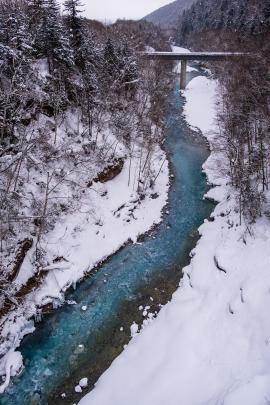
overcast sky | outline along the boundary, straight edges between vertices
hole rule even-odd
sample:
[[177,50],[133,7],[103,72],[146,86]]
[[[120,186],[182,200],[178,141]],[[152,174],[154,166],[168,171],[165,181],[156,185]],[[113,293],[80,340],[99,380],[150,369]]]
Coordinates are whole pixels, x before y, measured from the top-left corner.
[[139,19],[158,8],[164,5],[172,2],[174,0],[82,0],[84,7],[86,17],[93,19],[112,21],[116,20],[118,18],[135,19]]

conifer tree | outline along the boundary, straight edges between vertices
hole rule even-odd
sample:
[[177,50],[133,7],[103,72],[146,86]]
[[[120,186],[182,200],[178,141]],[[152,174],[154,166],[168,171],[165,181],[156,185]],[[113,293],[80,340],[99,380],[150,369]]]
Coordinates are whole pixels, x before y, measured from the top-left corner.
[[80,0],[66,0],[64,4],[65,6],[65,10],[67,15],[66,20],[67,27],[69,32],[70,43],[74,52],[75,61],[80,67],[83,63],[82,53],[83,37],[84,37],[82,19],[80,15],[82,12],[81,8],[82,6]]
[[43,18],[41,30],[41,37],[43,41],[43,52],[46,57],[47,55],[50,71],[52,72],[56,65],[56,62],[60,62],[70,67],[73,63],[73,55],[66,32],[65,32],[60,16],[60,9],[59,5],[56,0],[44,0],[44,4],[45,8]]
[[29,19],[29,24],[31,29],[33,29],[36,27],[37,27],[41,20],[44,9],[44,0],[28,0],[27,3],[27,11]]
[[106,75],[111,78],[114,79],[116,78],[119,72],[119,67],[117,55],[115,47],[110,38],[109,37],[105,45],[104,52],[104,60],[106,71]]
[[95,41],[91,35],[84,36],[84,41],[81,50],[81,56],[83,61],[84,61],[82,74],[83,86],[82,92],[83,96],[83,102],[82,109],[85,120],[87,122],[88,132],[89,138],[92,138],[92,134],[94,119],[95,110],[98,104],[98,97],[100,85],[98,78],[98,72],[101,67],[100,62],[99,52],[95,45]]
[[120,52],[121,58],[121,62],[122,80],[126,91],[135,89],[138,78],[138,68],[136,60],[130,49],[126,43],[123,48],[122,48]]
[[2,44],[0,47],[0,57],[2,61],[0,84],[0,142],[8,142],[12,140],[13,130],[16,124],[18,124],[25,113],[25,107],[27,100],[31,93],[31,83],[27,80],[31,76],[32,68],[31,64],[32,60],[31,58],[33,51],[31,39],[27,30],[27,19],[25,14],[20,7],[14,12],[1,13],[3,18],[0,18],[0,40]]

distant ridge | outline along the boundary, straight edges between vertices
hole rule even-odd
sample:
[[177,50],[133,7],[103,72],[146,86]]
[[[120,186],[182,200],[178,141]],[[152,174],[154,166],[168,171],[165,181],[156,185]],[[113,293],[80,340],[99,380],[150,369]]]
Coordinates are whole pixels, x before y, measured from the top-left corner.
[[184,10],[189,9],[196,0],[177,0],[173,2],[158,9],[145,17],[144,19],[155,24],[165,28],[168,28],[176,26],[179,18],[182,14]]

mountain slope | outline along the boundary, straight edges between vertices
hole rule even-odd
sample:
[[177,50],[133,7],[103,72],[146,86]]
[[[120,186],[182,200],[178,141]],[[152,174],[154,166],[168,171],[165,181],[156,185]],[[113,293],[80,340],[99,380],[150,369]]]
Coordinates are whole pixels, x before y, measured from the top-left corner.
[[185,10],[189,9],[196,0],[177,0],[169,4],[158,9],[145,17],[144,19],[157,25],[164,27],[171,27],[176,25],[179,18],[183,12]]
[[211,30],[222,30],[250,35],[259,34],[269,31],[270,23],[270,0],[264,0],[203,0],[195,3],[189,9],[184,11],[177,25],[177,42],[181,44],[188,42],[189,37],[201,32]]

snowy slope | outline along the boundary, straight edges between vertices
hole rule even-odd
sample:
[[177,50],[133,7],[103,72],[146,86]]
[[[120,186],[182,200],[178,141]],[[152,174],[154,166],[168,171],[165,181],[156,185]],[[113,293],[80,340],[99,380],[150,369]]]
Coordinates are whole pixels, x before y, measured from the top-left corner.
[[[115,252],[129,240],[136,242],[138,236],[148,231],[162,219],[162,210],[166,204],[169,185],[169,174],[168,163],[165,153],[156,144],[151,158],[153,171],[157,177],[154,186],[145,190],[145,198],[141,201],[136,191],[139,173],[140,156],[134,152],[132,160],[127,160],[121,173],[114,179],[104,184],[96,183],[85,193],[85,197],[82,201],[81,209],[68,215],[57,224],[53,230],[46,235],[46,242],[47,258],[52,264],[46,268],[48,273],[41,287],[30,295],[24,306],[11,313],[2,328],[1,334],[5,338],[4,342],[0,347],[2,354],[10,350],[11,355],[24,335],[34,330],[33,322],[29,318],[37,313],[39,306],[52,302],[58,305],[65,301],[64,293],[69,286],[73,285],[95,266]],[[31,273],[32,269],[30,258],[34,249],[28,253],[29,258],[24,262],[17,279],[17,283],[23,283]],[[7,355],[0,360],[0,375],[7,375],[7,365],[13,358]],[[62,262],[53,263],[54,257],[62,257],[66,259]],[[0,390],[3,391],[7,384],[5,382]],[[12,363],[14,369],[17,363]],[[155,194],[155,199],[150,197]],[[130,183],[129,178],[133,179]]]
[[210,143],[212,154],[204,166],[210,182],[219,186],[210,190],[208,196],[219,201],[210,221],[205,221],[200,230],[202,237],[193,252],[191,264],[184,269],[184,276],[171,302],[162,309],[157,318],[140,333],[136,334],[128,346],[99,380],[94,390],[80,401],[80,405],[203,405],[264,405],[270,402],[270,318],[268,312],[270,301],[270,229],[267,218],[260,219],[249,231],[246,225],[240,225],[234,191],[226,182],[226,161],[220,137],[215,133],[217,129],[214,118],[215,114],[215,99],[214,95],[217,91],[217,83],[205,78],[196,78],[187,86],[185,113],[187,119],[192,126],[202,129]]
[[[127,242],[136,242],[138,237],[148,231],[162,220],[162,210],[166,204],[169,185],[169,170],[166,154],[155,141],[147,150],[142,133],[139,137],[135,130],[131,135],[132,149],[128,149],[125,144],[117,140],[107,121],[105,112],[102,132],[97,139],[95,151],[86,149],[91,146],[83,136],[84,129],[78,120],[79,112],[76,110],[67,112],[58,130],[57,146],[62,154],[51,164],[50,171],[54,174],[52,186],[51,202],[55,219],[42,237],[42,248],[44,252],[43,265],[37,273],[36,262],[36,235],[32,247],[27,253],[14,282],[14,293],[35,276],[42,275],[41,282],[31,289],[19,303],[11,297],[14,307],[0,321],[0,375],[6,379],[2,386],[0,378],[0,394],[5,389],[11,376],[22,368],[21,354],[13,351],[20,346],[21,339],[27,334],[34,331],[34,319],[39,320],[42,313],[42,307],[49,303],[56,307],[65,303],[65,293],[69,287],[73,286],[96,266],[114,253]],[[42,198],[40,187],[46,183],[46,175],[32,166],[24,177],[30,179],[22,184],[22,193]],[[106,181],[98,181],[98,175],[107,169],[109,162],[122,161],[124,165],[114,178]],[[53,124],[52,120],[41,113],[37,120],[32,123],[33,131],[42,127],[42,123]],[[32,204],[21,206],[21,211],[27,218],[33,218]],[[21,227],[19,234],[22,239],[28,235],[28,221],[25,229]],[[33,152],[30,159],[41,168],[41,164]],[[39,69],[41,75],[46,76],[46,65],[42,64]],[[74,155],[76,151],[80,160],[77,165]],[[48,130],[47,137],[55,136]],[[61,202],[64,209],[58,209]],[[162,131],[153,126],[152,130]]]

